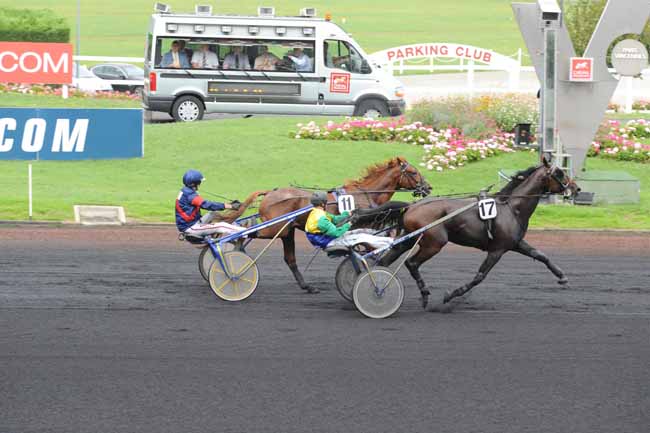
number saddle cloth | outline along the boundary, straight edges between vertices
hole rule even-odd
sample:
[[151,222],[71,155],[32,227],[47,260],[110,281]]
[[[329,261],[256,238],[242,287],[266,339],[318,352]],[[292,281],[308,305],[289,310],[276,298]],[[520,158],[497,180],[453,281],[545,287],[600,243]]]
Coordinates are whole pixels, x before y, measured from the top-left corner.
[[[493,240],[494,239],[492,231],[493,225],[493,218],[489,218],[491,219],[484,219],[485,226],[487,234],[489,240]],[[485,200],[489,198],[486,190],[480,190],[478,198],[479,202],[483,200]]]

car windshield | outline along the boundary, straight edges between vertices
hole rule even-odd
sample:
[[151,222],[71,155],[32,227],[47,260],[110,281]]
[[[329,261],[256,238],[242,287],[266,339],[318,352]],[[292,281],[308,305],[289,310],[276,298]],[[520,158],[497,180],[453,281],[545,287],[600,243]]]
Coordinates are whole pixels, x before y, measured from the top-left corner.
[[123,65],[123,69],[125,70],[129,77],[143,77],[144,75],[144,71],[143,69],[133,65],[127,64],[128,65]]
[[[79,78],[91,78],[96,76],[93,73],[89,71],[87,67],[83,65],[79,65]],[[77,78],[77,65],[75,64],[73,68],[73,76]]]

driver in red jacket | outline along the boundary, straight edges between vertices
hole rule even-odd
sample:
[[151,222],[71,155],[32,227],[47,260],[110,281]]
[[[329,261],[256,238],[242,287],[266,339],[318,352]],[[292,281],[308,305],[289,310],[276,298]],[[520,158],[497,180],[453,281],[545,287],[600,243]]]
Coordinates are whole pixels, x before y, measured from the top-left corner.
[[229,204],[209,201],[202,198],[197,191],[201,183],[204,179],[202,174],[196,170],[188,170],[183,177],[183,182],[184,186],[179,193],[175,203],[176,224],[179,231],[189,235],[200,237],[217,233],[224,234],[231,234],[244,230],[243,227],[223,222],[210,223],[213,216],[211,211],[202,218],[200,209],[204,209],[212,211],[221,211],[227,209],[239,209],[240,205],[239,201],[234,201]]

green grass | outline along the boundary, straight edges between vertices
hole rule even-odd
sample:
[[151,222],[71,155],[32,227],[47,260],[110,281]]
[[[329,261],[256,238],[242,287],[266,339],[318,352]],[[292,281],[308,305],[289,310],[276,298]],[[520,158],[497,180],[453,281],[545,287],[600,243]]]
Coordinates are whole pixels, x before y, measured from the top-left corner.
[[[277,15],[296,15],[301,7],[310,6],[316,7],[320,16],[330,11],[334,21],[350,33],[368,53],[399,45],[422,42],[452,42],[469,44],[491,49],[502,54],[511,55],[524,45],[511,10],[510,2],[505,0],[464,0],[459,2],[414,0],[404,3],[387,0],[365,1],[322,0],[316,1],[287,0],[275,3]],[[110,2],[95,0],[82,0],[81,5],[81,34],[80,50],[82,55],[143,57],[145,38],[154,0],[115,0]],[[70,24],[72,32],[71,41],[75,41],[76,23],[76,1],[30,0],[19,7],[36,8],[50,8],[66,18]],[[235,2],[213,2],[214,13],[256,14],[259,4],[269,4],[255,0],[242,0]],[[192,12],[195,2],[168,0],[174,11]],[[0,7],[16,7],[14,0],[0,0]],[[343,17],[347,23],[342,24]]]
[[72,97],[65,99],[59,96],[49,95],[26,95],[14,93],[0,93],[0,105],[3,107],[23,107],[46,108],[141,108],[141,100],[135,100],[105,99],[97,98],[88,98]]
[[[158,124],[145,126],[145,158],[132,160],[63,162],[43,161],[33,162],[34,190],[34,215],[36,220],[71,220],[73,204],[101,204],[124,205],[128,217],[143,221],[173,221],[173,200],[181,185],[180,178],[187,168],[199,168],[207,178],[203,190],[207,199],[210,192],[241,199],[254,190],[286,186],[292,183],[330,187],[341,185],[345,179],[356,177],[368,165],[401,154],[414,164],[419,164],[422,154],[422,148],[396,143],[318,141],[289,139],[288,133],[297,124],[311,119],[292,117],[254,118],[185,124]],[[641,204],[637,206],[576,207],[560,206],[540,206],[531,223],[532,227],[650,229],[650,167],[646,165],[588,158],[587,167],[594,170],[625,170],[641,180]],[[535,154],[519,152],[485,160],[459,170],[440,173],[423,172],[433,187],[433,194],[474,192],[497,181],[498,169],[520,169],[535,164]],[[0,183],[4,187],[0,200],[0,219],[27,219],[27,161],[6,161],[0,163]],[[2,94],[3,106],[19,106],[114,107],[116,101],[71,98],[65,101],[57,97]],[[125,107],[137,106],[137,101],[119,101]]]

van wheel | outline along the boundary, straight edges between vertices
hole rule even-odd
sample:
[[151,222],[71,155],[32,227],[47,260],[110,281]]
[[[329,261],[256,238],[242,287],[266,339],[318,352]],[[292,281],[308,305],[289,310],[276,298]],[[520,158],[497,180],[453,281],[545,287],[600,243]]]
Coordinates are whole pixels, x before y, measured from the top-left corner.
[[200,120],[203,118],[204,110],[202,102],[196,97],[187,95],[179,98],[175,101],[172,107],[172,115],[176,121],[183,122],[191,122]]
[[378,99],[368,99],[363,101],[357,106],[356,115],[358,116],[362,116],[365,118],[371,118],[388,117],[390,113],[388,107],[386,103]]

